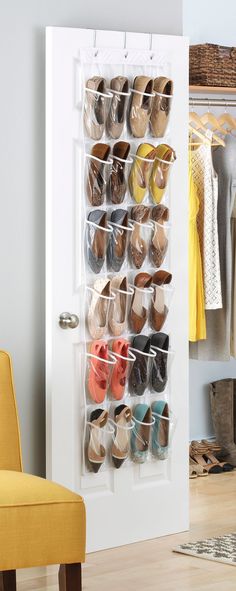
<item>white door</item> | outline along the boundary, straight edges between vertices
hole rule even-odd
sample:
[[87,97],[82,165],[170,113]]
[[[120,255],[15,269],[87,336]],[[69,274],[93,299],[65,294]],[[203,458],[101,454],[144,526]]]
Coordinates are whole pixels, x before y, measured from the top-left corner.
[[[188,528],[188,355],[187,328],[187,239],[188,217],[187,197],[188,43],[181,37],[62,28],[48,28],[46,54],[46,161],[47,315],[46,325],[47,339],[47,476],[83,495],[87,510],[87,550],[92,551],[121,545],[177,532]],[[172,303],[172,311],[164,329],[169,335],[175,355],[170,372],[166,396],[177,421],[170,454],[166,461],[150,460],[140,466],[131,462],[117,470],[109,466],[96,474],[88,472],[83,465],[83,444],[85,415],[84,392],[87,335],[85,319],[87,302],[86,282],[91,279],[84,257],[84,231],[86,214],[83,189],[84,177],[82,109],[84,78],[82,63],[86,64],[84,71],[92,74],[94,63],[98,64],[102,76],[103,66],[114,75],[116,65],[143,72],[152,65],[152,71],[158,76],[167,69],[174,82],[174,96],[168,142],[176,149],[177,159],[173,167],[169,190],[171,217],[171,227],[168,266],[173,275],[175,290]],[[63,311],[78,315],[79,327],[63,330],[59,325],[59,316]]]

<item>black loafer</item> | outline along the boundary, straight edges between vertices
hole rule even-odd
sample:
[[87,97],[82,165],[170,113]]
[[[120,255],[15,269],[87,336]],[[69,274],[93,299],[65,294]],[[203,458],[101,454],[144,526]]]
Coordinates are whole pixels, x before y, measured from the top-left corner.
[[[167,383],[168,378],[167,371],[167,366],[169,343],[169,336],[162,332],[158,332],[151,335],[151,347],[156,351],[156,356],[153,362],[151,376],[151,381],[152,387],[154,391],[160,393],[164,391]],[[157,349],[163,349],[161,351]]]
[[143,335],[139,335],[134,337],[131,345],[135,350],[134,355],[135,353],[136,360],[135,360],[130,374],[129,381],[129,386],[131,394],[141,396],[143,395],[148,385],[149,381],[149,365],[150,359],[149,355],[150,351],[151,341],[149,337]]

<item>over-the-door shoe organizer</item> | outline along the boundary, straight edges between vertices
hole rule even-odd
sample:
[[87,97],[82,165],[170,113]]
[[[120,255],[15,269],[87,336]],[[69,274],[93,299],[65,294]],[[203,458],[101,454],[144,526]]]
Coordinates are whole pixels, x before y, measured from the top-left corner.
[[83,456],[84,471],[92,471],[96,474],[100,470],[123,468],[133,462],[141,463],[169,459],[170,441],[175,421],[171,413],[171,363],[175,355],[171,348],[171,305],[174,281],[171,272],[171,226],[174,222],[171,216],[170,188],[171,184],[171,168],[176,158],[171,136],[171,104],[174,97],[173,73],[168,62],[157,65],[132,65],[132,52],[130,56],[131,63],[112,65],[106,64],[106,51],[81,51],[79,124],[80,138],[78,145],[83,151],[83,165],[76,175],[82,174],[83,199],[80,205],[84,222],[84,245],[81,249],[81,264],[85,280],[80,292],[85,304],[81,326],[84,336],[84,393],[80,402],[84,407],[83,419],[84,423]]

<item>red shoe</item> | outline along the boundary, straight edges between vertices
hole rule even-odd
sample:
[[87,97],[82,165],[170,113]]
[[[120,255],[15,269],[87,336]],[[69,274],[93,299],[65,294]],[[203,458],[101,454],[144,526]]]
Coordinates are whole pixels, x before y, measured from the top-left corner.
[[106,341],[102,340],[98,340],[91,343],[90,354],[95,357],[89,357],[88,386],[89,393],[93,401],[99,404],[103,402],[107,393],[108,386],[109,380],[110,369],[108,353],[108,346]]
[[130,344],[128,340],[122,339],[117,339],[113,341],[112,348],[112,352],[117,355],[117,361],[113,369],[111,377],[111,391],[112,395],[116,400],[120,400],[123,398],[125,389],[126,382],[128,378],[129,358],[129,348]]

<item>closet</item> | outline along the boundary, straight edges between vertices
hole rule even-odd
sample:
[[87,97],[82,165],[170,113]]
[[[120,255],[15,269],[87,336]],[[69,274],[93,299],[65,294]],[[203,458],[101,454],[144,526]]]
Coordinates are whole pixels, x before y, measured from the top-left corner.
[[[235,376],[235,362],[230,356],[230,325],[226,324],[222,308],[206,310],[209,340],[199,342],[190,346],[190,374],[192,378],[190,382],[190,408],[191,420],[190,435],[191,439],[199,439],[214,435],[210,414],[209,383],[218,379]],[[235,88],[218,87],[214,88],[209,87],[190,86],[190,111],[195,111],[199,117],[209,111],[218,119],[220,124],[229,129],[229,123],[223,122],[225,114],[235,120],[236,113]],[[213,147],[213,161],[219,177],[222,167],[220,153],[225,159],[225,165],[230,159],[229,152],[222,147]],[[227,216],[229,225],[231,225],[229,211],[226,211],[227,205],[227,199],[220,196],[220,202],[221,212],[220,216],[223,222]],[[235,132],[233,128],[229,135],[218,133],[227,146],[230,140],[233,145]],[[232,252],[231,240],[228,236],[229,243],[228,250]],[[221,284],[223,278],[223,289],[225,289],[225,279],[221,276]],[[228,289],[228,297],[231,301],[231,289]],[[232,318],[231,313],[227,321],[229,323]],[[211,360],[216,360],[213,364]]]

